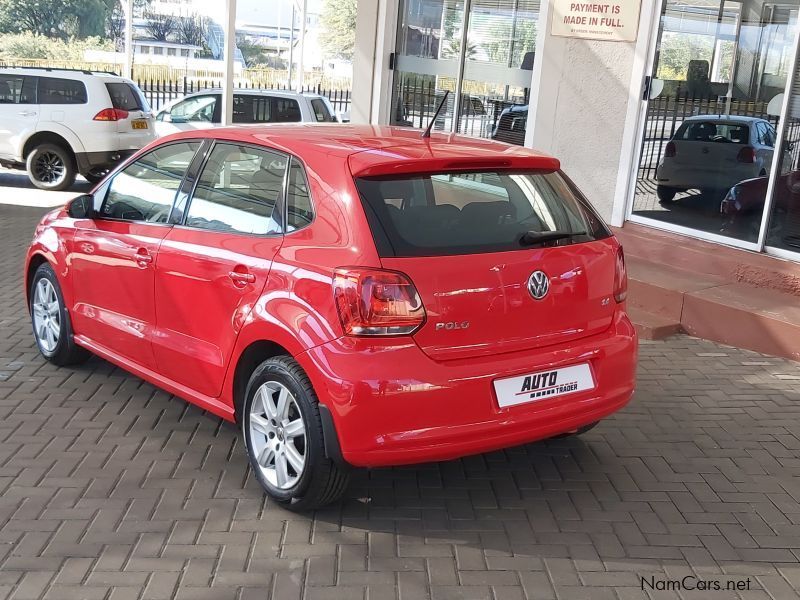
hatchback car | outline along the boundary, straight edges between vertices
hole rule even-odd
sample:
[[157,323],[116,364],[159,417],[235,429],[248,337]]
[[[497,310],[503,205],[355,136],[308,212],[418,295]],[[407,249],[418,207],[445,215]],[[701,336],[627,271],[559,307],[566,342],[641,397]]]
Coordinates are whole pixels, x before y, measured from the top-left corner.
[[[234,92],[232,121],[235,125],[302,122],[338,122],[337,118],[330,102],[326,97],[315,94],[286,91],[247,89]],[[172,102],[160,109],[156,115],[156,131],[159,136],[168,135],[175,132],[212,127],[221,123],[221,89],[210,89],[188,95]]]
[[671,202],[679,192],[695,189],[707,194],[720,192],[720,196],[740,181],[766,175],[770,170],[775,151],[776,131],[768,121],[754,117],[715,115],[700,115],[688,118],[682,123],[665,147],[663,156],[656,170],[658,199],[663,202]]
[[437,134],[427,139],[406,128],[324,125],[297,125],[193,131],[166,137],[137,154],[93,191],[46,215],[38,226],[27,256],[25,285],[36,342],[43,356],[59,366],[75,363],[94,353],[158,386],[240,426],[254,475],[272,498],[294,509],[318,507],[342,495],[350,467],[397,465],[454,458],[586,430],[630,401],[634,386],[637,338],[625,309],[627,282],[622,248],[554,158],[496,142]]

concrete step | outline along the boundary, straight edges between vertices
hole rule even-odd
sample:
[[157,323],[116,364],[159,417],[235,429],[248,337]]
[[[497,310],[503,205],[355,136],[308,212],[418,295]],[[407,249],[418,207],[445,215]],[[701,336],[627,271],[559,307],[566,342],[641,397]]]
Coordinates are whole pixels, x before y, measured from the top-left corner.
[[800,303],[796,296],[739,283],[735,283],[686,293],[681,323],[686,332],[692,335],[743,348],[800,361]]
[[800,263],[778,259],[767,255],[682,236],[642,225],[628,222],[623,228],[614,228],[614,233],[623,245],[627,259],[637,257],[658,264],[690,272],[724,279],[731,283],[745,283],[755,287],[771,289],[800,297]]
[[635,327],[640,339],[653,340],[659,340],[683,331],[680,321],[661,315],[648,312],[638,307],[629,305],[627,311],[629,316]]
[[723,285],[729,282],[725,278],[701,273],[696,273],[632,256],[625,256],[629,279],[628,305],[638,308],[655,315],[660,315],[679,323],[682,315],[685,294]]

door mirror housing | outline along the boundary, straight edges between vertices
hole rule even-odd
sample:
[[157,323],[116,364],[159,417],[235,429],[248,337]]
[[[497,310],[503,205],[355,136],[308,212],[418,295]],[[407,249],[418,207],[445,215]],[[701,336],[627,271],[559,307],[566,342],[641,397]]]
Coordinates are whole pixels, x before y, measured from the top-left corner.
[[68,203],[67,208],[67,213],[69,217],[76,219],[91,219],[95,217],[94,202],[94,197],[90,194],[85,194],[75,198]]

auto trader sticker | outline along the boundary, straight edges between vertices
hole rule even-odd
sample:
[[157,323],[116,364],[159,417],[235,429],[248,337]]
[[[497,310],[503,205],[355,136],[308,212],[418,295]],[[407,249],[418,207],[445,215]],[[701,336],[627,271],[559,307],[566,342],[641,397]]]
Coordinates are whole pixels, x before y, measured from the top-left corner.
[[577,365],[498,380],[493,382],[499,405],[502,408],[539,400],[554,398],[578,392],[594,389],[595,384],[588,362]]

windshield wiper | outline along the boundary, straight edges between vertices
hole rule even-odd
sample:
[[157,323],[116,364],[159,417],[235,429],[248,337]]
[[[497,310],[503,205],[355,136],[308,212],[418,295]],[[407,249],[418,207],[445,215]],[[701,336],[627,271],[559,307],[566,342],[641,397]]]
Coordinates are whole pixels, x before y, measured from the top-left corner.
[[585,236],[586,232],[547,231],[541,232],[529,231],[523,234],[519,241],[521,245],[526,246],[536,245],[549,242],[576,237]]

